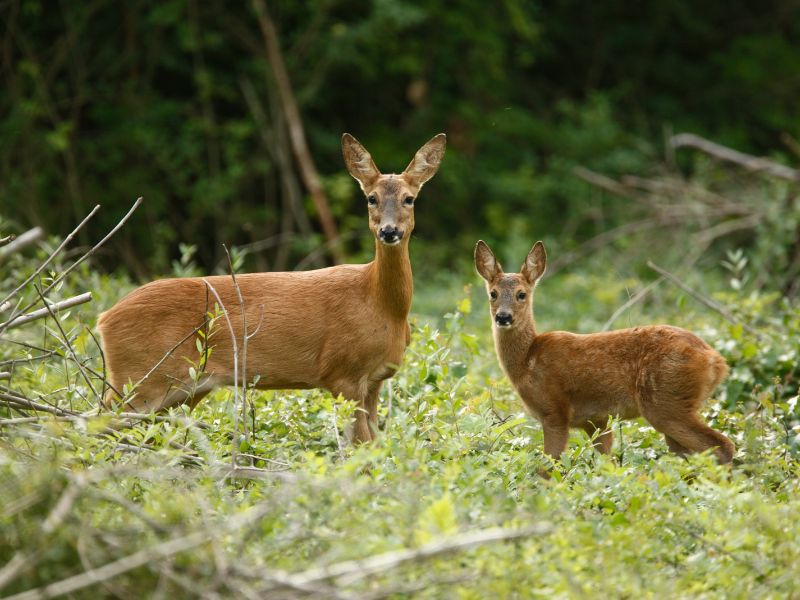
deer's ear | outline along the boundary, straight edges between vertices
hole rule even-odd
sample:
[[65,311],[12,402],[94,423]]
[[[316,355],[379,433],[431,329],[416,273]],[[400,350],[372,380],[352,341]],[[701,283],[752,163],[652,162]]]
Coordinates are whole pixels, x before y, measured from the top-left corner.
[[420,189],[423,184],[433,177],[437,171],[444,155],[446,144],[446,136],[443,132],[435,136],[419,149],[410,163],[403,173],[403,175],[410,184]]
[[503,272],[492,251],[489,247],[483,240],[479,240],[476,245],[474,253],[474,258],[476,270],[482,278],[488,282],[492,281]]
[[542,242],[538,241],[534,245],[528,254],[521,268],[521,275],[531,284],[535,284],[541,278],[545,271],[546,267],[546,254],[544,246]]
[[358,181],[363,192],[367,193],[367,189],[371,188],[380,175],[380,173],[367,150],[354,137],[348,133],[342,134],[342,148],[344,160],[349,173]]

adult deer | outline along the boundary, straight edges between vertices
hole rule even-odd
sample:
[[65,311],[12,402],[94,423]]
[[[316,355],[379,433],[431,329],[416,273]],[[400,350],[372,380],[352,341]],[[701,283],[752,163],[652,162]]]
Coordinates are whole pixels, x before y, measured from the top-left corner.
[[[141,412],[158,410],[189,401],[193,407],[215,387],[234,384],[234,354],[231,336],[217,323],[208,348],[198,343],[195,333],[207,327],[208,315],[219,299],[226,310],[239,348],[248,332],[246,373],[257,377],[257,389],[296,389],[323,388],[358,403],[352,438],[358,443],[372,440],[377,422],[377,401],[382,382],[396,372],[411,335],[407,321],[413,290],[408,244],[414,225],[414,202],[422,186],[437,172],[445,150],[445,134],[435,136],[420,149],[402,174],[382,175],[367,151],[351,134],[342,135],[343,158],[351,175],[358,181],[367,198],[370,228],[376,240],[375,260],[367,264],[336,266],[312,271],[242,274],[235,277],[219,276],[157,280],[138,288],[98,318],[111,389],[104,400],[107,407],[120,400],[129,409]],[[187,361],[203,365],[191,377]],[[125,384],[134,384],[131,394],[119,398]],[[249,331],[243,328],[242,305]]]
[[583,335],[560,331],[537,333],[533,313],[533,292],[546,267],[546,253],[542,242],[537,242],[527,256],[519,273],[505,274],[488,245],[479,240],[475,249],[475,267],[487,285],[496,351],[500,364],[529,410],[542,423],[545,453],[558,459],[566,447],[570,427],[583,428],[591,438],[596,432],[595,447],[602,453],[610,452],[614,434],[606,426],[610,416],[628,419],[642,416],[664,436],[670,450],[681,455],[713,448],[720,463],[731,463],[735,448],[728,438],[706,425],[698,415],[698,411],[714,389],[726,376],[728,368],[723,357],[697,336],[681,328],[663,325],[641,327]]

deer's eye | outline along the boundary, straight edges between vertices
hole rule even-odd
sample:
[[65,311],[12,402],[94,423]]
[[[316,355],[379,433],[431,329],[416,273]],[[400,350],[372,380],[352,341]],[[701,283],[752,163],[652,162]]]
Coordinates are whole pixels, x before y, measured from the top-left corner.
[[368,196],[367,201],[369,206],[376,206],[377,204],[377,199],[375,195],[372,195]]
[[493,301],[497,300],[498,295],[496,291],[494,290],[493,289],[490,293],[490,297],[492,301]]
[[525,300],[527,296],[526,292],[519,291],[517,295],[517,299],[520,301],[524,301]]
[[404,198],[404,204],[407,206],[413,206],[414,202],[414,198],[412,196],[408,196]]

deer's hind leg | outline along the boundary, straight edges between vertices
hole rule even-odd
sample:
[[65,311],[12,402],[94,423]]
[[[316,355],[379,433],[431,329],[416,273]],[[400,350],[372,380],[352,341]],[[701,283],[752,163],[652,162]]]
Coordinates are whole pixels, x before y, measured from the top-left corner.
[[670,450],[679,454],[702,452],[706,450],[713,449],[720,463],[725,464],[731,463],[735,450],[733,443],[725,436],[710,427],[694,412],[680,411],[672,412],[664,409],[662,405],[661,410],[647,409],[643,410],[642,414],[654,428],[664,435]]

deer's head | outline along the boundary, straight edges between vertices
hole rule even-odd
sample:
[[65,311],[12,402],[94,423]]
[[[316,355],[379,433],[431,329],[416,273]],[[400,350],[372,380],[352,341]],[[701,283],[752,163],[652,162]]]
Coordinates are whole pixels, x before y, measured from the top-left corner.
[[395,246],[407,241],[414,227],[414,204],[421,187],[437,172],[445,150],[446,136],[442,133],[435,136],[418,150],[408,167],[400,174],[381,174],[367,151],[352,135],[345,133],[342,137],[342,149],[348,171],[359,183],[367,199],[370,227],[377,240],[387,246]]
[[490,312],[494,325],[501,329],[509,328],[532,317],[532,298],[535,285],[544,273],[546,266],[546,253],[542,241],[536,242],[525,259],[519,273],[508,274],[504,273],[494,254],[487,244],[481,240],[476,245],[474,258],[477,271],[485,281],[490,303]]

